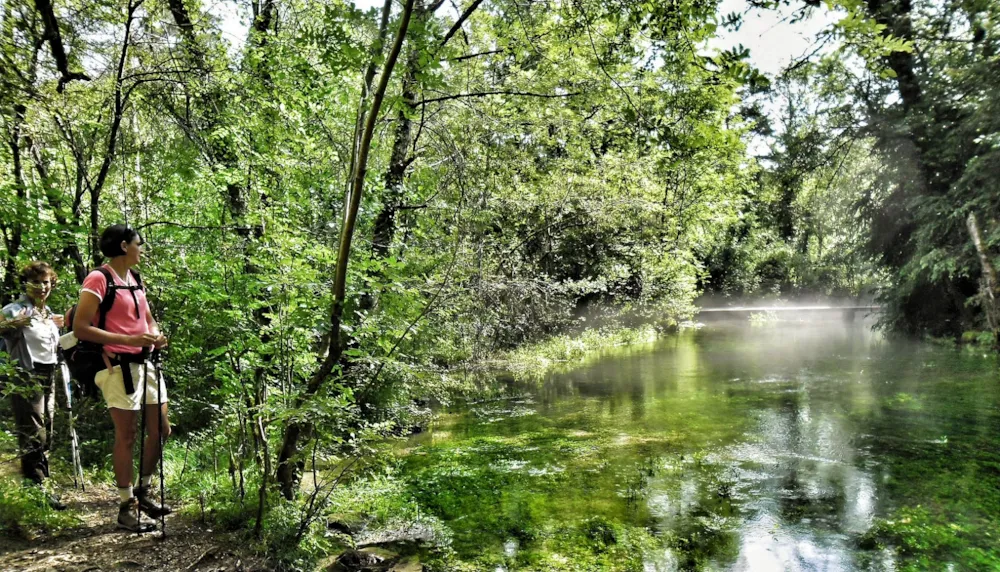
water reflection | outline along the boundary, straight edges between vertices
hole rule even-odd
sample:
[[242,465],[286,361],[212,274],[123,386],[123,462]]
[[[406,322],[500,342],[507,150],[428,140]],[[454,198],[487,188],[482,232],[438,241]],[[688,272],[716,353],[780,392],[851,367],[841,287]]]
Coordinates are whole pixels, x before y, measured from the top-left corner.
[[665,543],[644,556],[645,570],[895,570],[892,552],[865,553],[859,561],[858,538],[899,501],[893,498],[894,471],[908,458],[939,450],[958,439],[997,440],[997,377],[990,364],[926,345],[882,339],[861,324],[836,321],[823,327],[715,327],[674,336],[654,349],[622,350],[586,368],[549,377],[542,385],[511,388],[513,394],[533,393],[534,399],[514,399],[456,409],[423,437],[427,450],[414,463],[448,487],[435,471],[461,449],[462,472],[497,481],[491,516],[510,515],[505,531],[520,532],[519,541],[499,534],[491,541],[486,525],[467,514],[453,515],[459,553],[467,544],[509,560],[531,551],[540,528],[549,532],[596,515],[652,529]]
[[[709,351],[704,361],[710,371],[696,378],[728,378],[727,395],[734,398],[741,396],[770,397],[768,405],[747,411],[756,421],[747,439],[720,450],[710,461],[734,470],[744,514],[733,526],[739,534],[739,549],[733,561],[712,560],[710,567],[744,570],[851,570],[855,545],[852,534],[860,534],[869,528],[877,508],[873,474],[859,460],[853,437],[857,432],[839,399],[844,374],[862,387],[870,386],[860,365],[867,362],[872,340],[868,332],[842,327],[825,328],[743,330],[729,333],[737,342],[717,344],[727,348],[722,352]],[[711,344],[711,335],[700,337]]]

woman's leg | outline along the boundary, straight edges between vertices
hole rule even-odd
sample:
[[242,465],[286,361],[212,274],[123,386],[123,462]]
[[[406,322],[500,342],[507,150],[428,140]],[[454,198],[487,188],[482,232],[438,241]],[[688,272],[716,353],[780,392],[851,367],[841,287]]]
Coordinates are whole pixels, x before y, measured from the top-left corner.
[[148,515],[156,518],[172,512],[169,506],[159,504],[161,499],[156,499],[157,495],[151,493],[152,477],[162,453],[162,445],[170,433],[166,392],[164,383],[155,366],[148,362],[142,365],[136,364],[133,376],[138,379],[145,379],[144,397],[146,437],[143,445],[141,477],[135,492],[141,508]]
[[115,429],[115,441],[113,451],[113,465],[118,489],[131,488],[133,473],[133,448],[136,440],[138,411],[134,411],[115,408],[109,408]]
[[40,376],[21,373],[20,381],[11,394],[11,403],[15,419],[15,424],[20,448],[22,473],[25,478],[39,484],[48,476],[47,459],[45,453],[49,436],[46,431],[45,394],[40,383]]
[[148,518],[138,514],[138,502],[132,495],[131,483],[133,474],[133,447],[136,439],[138,411],[115,408],[109,408],[115,427],[115,442],[113,452],[113,464],[118,488],[122,498],[122,502],[119,506],[117,524],[119,528],[135,532],[147,532],[155,529],[155,524]]
[[146,427],[147,435],[143,447],[142,476],[150,475],[154,472],[158,462],[160,453],[160,434],[161,430],[157,422],[162,419],[162,427],[163,443],[169,437],[171,430],[168,417],[168,403],[162,403],[159,415],[156,404],[146,405]]

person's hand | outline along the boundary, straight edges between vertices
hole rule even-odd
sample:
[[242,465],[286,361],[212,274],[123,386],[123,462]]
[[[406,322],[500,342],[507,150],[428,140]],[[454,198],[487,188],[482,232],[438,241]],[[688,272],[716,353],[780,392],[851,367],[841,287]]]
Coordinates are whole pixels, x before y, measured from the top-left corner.
[[147,347],[152,346],[156,343],[158,336],[148,333],[140,334],[126,336],[125,346],[126,345],[137,347]]
[[31,321],[31,317],[29,313],[27,308],[25,308],[15,317],[9,320],[7,323],[10,327],[15,328],[20,328],[29,325]]
[[111,360],[114,356],[108,353],[106,349],[101,352],[101,356],[106,367],[109,375],[113,375],[113,366]]
[[63,315],[54,314],[50,317],[57,327],[62,328],[65,324],[65,320]]
[[168,341],[165,335],[160,334],[154,343],[154,348],[159,349],[168,346]]

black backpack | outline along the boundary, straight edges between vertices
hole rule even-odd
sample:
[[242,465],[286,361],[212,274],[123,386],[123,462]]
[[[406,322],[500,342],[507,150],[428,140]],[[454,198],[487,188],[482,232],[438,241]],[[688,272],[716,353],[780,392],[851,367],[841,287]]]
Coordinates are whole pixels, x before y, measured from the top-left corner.
[[[79,341],[71,347],[62,351],[62,357],[67,365],[78,395],[85,397],[97,397],[100,393],[94,381],[96,374],[107,367],[103,358],[103,345],[85,341]],[[111,273],[106,267],[96,269],[105,277],[107,284],[105,294],[98,308],[98,328],[104,330],[106,325],[106,317],[117,299],[117,290],[127,290],[132,294],[137,319],[139,315],[139,306],[135,291],[144,289],[140,274],[133,270],[129,270],[134,280],[134,285],[130,286],[117,285]],[[74,304],[66,314],[66,323],[71,332],[77,308]]]

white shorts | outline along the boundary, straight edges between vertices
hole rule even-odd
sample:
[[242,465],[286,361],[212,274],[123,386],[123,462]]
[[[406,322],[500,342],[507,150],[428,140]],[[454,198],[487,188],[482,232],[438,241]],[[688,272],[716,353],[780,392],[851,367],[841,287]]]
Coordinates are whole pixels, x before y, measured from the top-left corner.
[[[105,368],[95,375],[95,385],[101,390],[109,408],[138,411],[141,407],[141,399],[143,392],[142,372],[144,364],[138,363],[130,363],[135,391],[130,395],[126,394],[120,366],[116,365],[111,373]],[[162,376],[157,381],[156,370],[152,363],[146,362],[147,376],[145,403],[155,405],[159,402],[164,404],[168,401],[164,382]],[[158,389],[160,398],[158,401]]]

